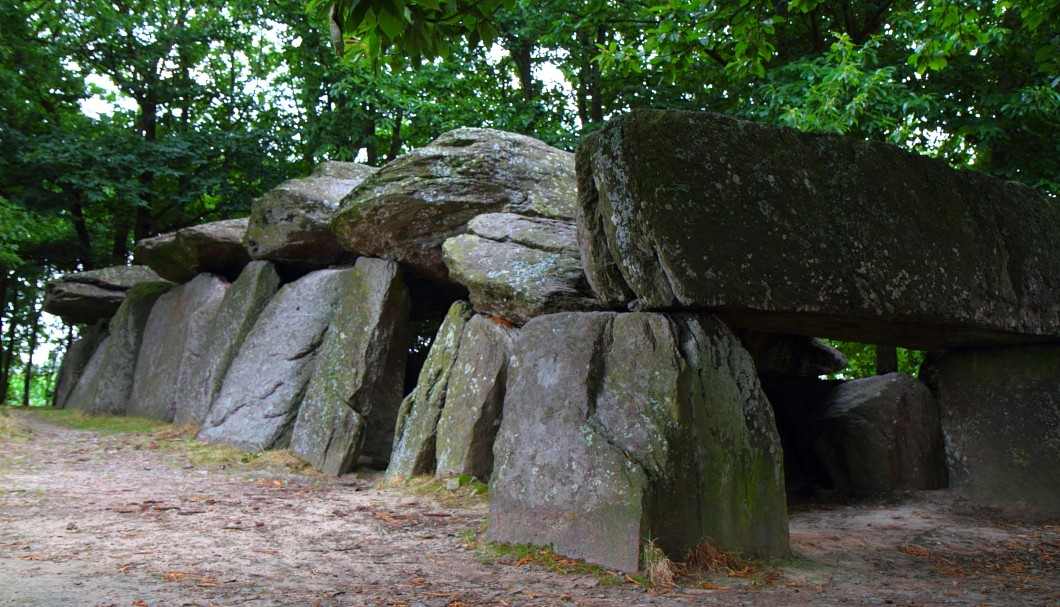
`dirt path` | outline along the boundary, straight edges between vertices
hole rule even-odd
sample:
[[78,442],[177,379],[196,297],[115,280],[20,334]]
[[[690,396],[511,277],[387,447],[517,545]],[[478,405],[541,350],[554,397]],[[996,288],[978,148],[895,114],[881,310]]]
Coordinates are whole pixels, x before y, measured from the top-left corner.
[[0,440],[0,606],[176,607],[181,606],[414,606],[605,607],[663,605],[1001,605],[1060,606],[1060,528],[1040,523],[1000,523],[995,512],[973,509],[940,492],[919,493],[892,504],[799,507],[792,516],[792,544],[799,557],[781,564],[777,573],[760,565],[750,578],[712,576],[703,584],[649,592],[635,584],[611,585],[601,576],[553,574],[535,563],[507,564],[471,542],[487,516],[487,505],[473,500],[451,501],[402,489],[376,489],[371,478],[330,479],[276,468],[257,471],[192,465],[186,450],[168,445],[163,437],[123,434],[108,436],[47,424],[29,411],[10,412],[29,431],[30,440]]

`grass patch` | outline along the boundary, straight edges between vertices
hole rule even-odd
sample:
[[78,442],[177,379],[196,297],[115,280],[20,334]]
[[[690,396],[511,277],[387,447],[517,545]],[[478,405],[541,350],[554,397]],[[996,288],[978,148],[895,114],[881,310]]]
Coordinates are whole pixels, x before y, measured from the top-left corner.
[[309,464],[301,460],[288,449],[259,452],[247,452],[225,444],[217,443],[206,443],[196,440],[190,440],[182,444],[176,444],[176,448],[184,452],[190,464],[196,467],[225,469],[236,468],[242,471],[259,471],[281,468],[289,472],[311,472]]
[[10,414],[5,405],[0,408],[0,439],[11,441],[17,441],[22,442],[29,439],[31,432],[21,421]]
[[577,575],[591,575],[599,578],[602,584],[622,585],[626,581],[617,573],[579,559],[572,559],[556,554],[551,546],[544,547],[526,544],[514,545],[487,543],[481,548],[485,556],[492,557],[492,561],[503,565],[519,566],[533,563],[555,573]]
[[62,409],[40,409],[35,412],[43,420],[73,429],[94,431],[104,435],[127,434],[138,434],[145,435],[172,429],[172,424],[157,420],[135,417],[104,415],[90,415],[78,410]]
[[488,502],[489,496],[488,485],[469,475],[461,475],[443,479],[427,475],[403,479],[393,479],[381,482],[378,486],[382,488],[401,489],[408,490],[417,495],[427,495],[443,503],[455,506],[468,506]]
[[663,586],[670,587],[675,585],[675,580],[681,572],[679,568],[654,541],[649,539],[642,548],[642,566],[648,582],[654,586]]

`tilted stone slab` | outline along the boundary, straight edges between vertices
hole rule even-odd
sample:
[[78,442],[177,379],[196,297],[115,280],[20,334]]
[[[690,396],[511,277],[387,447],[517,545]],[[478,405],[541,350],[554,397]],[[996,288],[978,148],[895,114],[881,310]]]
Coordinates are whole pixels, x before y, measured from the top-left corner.
[[58,279],[47,282],[45,288],[44,311],[62,318],[65,322],[73,324],[93,324],[113,317],[122,303],[128,290],[137,284],[162,281],[161,277],[146,266],[116,266],[102,269],[64,275]]
[[533,319],[519,331],[510,367],[503,421],[496,444],[488,540],[553,545],[559,553],[626,571],[638,570],[642,543],[650,538],[674,557],[708,537],[724,549],[759,555],[785,555],[788,551],[788,530],[780,445],[769,404],[761,391],[752,361],[735,336],[716,320],[705,316],[599,313],[560,313]]
[[109,323],[109,334],[99,345],[67,400],[66,407],[96,414],[125,415],[134,380],[136,364],[143,337],[144,330],[152,308],[158,299],[174,285],[168,282],[149,282],[136,285],[129,290],[118,311]]
[[446,239],[464,233],[467,223],[477,215],[495,212],[512,212],[527,216],[574,219],[575,197],[573,155],[551,147],[533,138],[497,130],[464,128],[446,133],[428,145],[398,158],[375,173],[346,197],[332,221],[332,226],[343,246],[358,254],[400,261],[426,277],[442,280],[447,279],[448,271],[442,259],[441,246]]
[[284,265],[293,264],[299,267],[322,268],[354,257],[339,244],[329,224],[343,197],[374,172],[374,168],[356,163],[331,161],[318,165],[311,175],[305,178],[288,180],[263,195],[253,203],[244,246],[254,259],[267,259]]
[[280,280],[271,263],[263,261],[252,261],[244,269],[237,280],[228,287],[205,332],[207,339],[199,343],[200,348],[189,348],[185,353],[185,372],[179,376],[177,390],[180,395],[173,421],[179,426],[189,425],[201,426],[220,390],[226,372],[261,313],[280,287]]
[[436,465],[437,426],[445,401],[453,366],[458,354],[465,326],[473,314],[471,307],[467,302],[459,301],[452,305],[440,327],[419,375],[415,389],[402,402],[396,423],[393,449],[385,477],[389,480],[407,479],[415,475],[433,473]]
[[978,502],[997,505],[1027,504],[1060,516],[1060,381],[1060,344],[989,349],[983,348],[956,350],[947,353],[938,363],[937,386],[946,445],[950,487]]
[[192,360],[218,337],[208,330],[215,314],[229,286],[224,280],[211,274],[200,274],[189,282],[175,287],[160,297],[151,310],[139,352],[131,395],[126,414],[173,422],[178,407],[182,406],[187,396],[180,389],[184,376],[191,373]]
[[471,303],[477,312],[493,315],[520,325],[533,317],[563,311],[580,311],[600,308],[600,303],[594,298],[584,273],[578,248],[575,222],[566,220],[528,217],[510,213],[494,213],[477,216],[468,223],[468,233],[446,240],[443,246],[443,257],[451,279],[469,289]]
[[96,350],[107,335],[107,324],[104,320],[83,330],[79,338],[71,344],[65,353],[57,375],[53,403],[55,408],[64,408],[68,399],[86,368]]
[[735,325],[769,332],[818,336],[927,349],[982,344],[1060,340],[1060,205],[1023,186],[974,172],[953,170],[940,161],[905,152],[884,144],[735,120],[715,114],[642,110],[629,112],[583,140],[578,153],[580,238],[587,275],[598,297],[608,303],[640,309],[715,310]]
[[898,373],[848,381],[832,391],[821,420],[820,434],[814,446],[820,460],[828,470],[836,489],[849,493],[883,492],[902,489],[937,489],[947,486],[942,435],[938,404],[926,386],[913,377]]
[[242,244],[248,223],[248,218],[239,218],[208,223],[181,229],[177,231],[137,241],[133,254],[137,262],[148,266],[165,279],[180,283],[188,282],[201,273],[212,273],[233,281],[251,259]]
[[482,315],[475,315],[465,325],[446,389],[444,403],[437,425],[436,452],[436,475],[442,477],[466,475],[488,482],[493,469],[493,448],[502,415],[508,364],[517,330]]
[[350,269],[317,271],[282,287],[262,312],[225,376],[221,389],[198,436],[204,441],[225,443],[247,451],[256,451],[287,446],[297,410],[314,367],[314,358],[332,316],[333,304]]
[[361,257],[342,285],[335,307],[334,316],[317,356],[317,363],[298,414],[291,441],[291,450],[316,468],[328,474],[338,475],[354,470],[361,454],[388,461],[393,444],[395,423],[402,398],[406,358],[411,338],[409,320],[410,300],[397,263]]

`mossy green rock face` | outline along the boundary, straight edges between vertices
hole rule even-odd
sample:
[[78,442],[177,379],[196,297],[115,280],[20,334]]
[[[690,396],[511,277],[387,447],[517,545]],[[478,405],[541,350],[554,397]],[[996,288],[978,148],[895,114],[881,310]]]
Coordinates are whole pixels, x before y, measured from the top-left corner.
[[211,442],[221,442],[249,451],[286,447],[299,405],[314,367],[314,359],[332,316],[333,306],[343,283],[352,269],[340,270],[323,270],[309,274],[294,282],[283,286],[262,312],[229,368],[219,393],[199,434],[199,438]]
[[817,336],[929,349],[975,345],[1056,341],[1060,333],[1060,205],[1026,187],[974,172],[953,170],[941,162],[878,143],[735,120],[715,114],[642,110],[619,117],[583,140],[578,150],[579,234],[587,275],[599,300],[640,310],[713,310],[733,325],[777,333]]
[[752,361],[731,332],[712,318],[685,315],[590,313],[565,313],[534,318],[521,330],[513,348],[503,420],[494,451],[496,459],[491,485],[490,540],[513,543],[553,544],[558,552],[622,570],[637,570],[642,543],[650,538],[675,557],[699,541],[710,537],[724,548],[757,555],[781,556],[789,552],[781,449],[768,402],[761,391]]
[[187,372],[180,375],[177,391],[181,396],[177,404],[174,421],[178,426],[190,425],[201,426],[220,390],[225,375],[230,365],[259,316],[280,287],[280,280],[272,264],[264,261],[252,261],[244,269],[237,280],[228,287],[204,334],[208,338],[199,342],[199,347],[185,351]]
[[180,389],[184,376],[191,373],[193,360],[216,336],[209,333],[208,328],[229,286],[227,282],[211,274],[200,274],[195,279],[172,289],[160,297],[152,308],[144,333],[137,360],[133,385],[126,415],[173,421],[178,407],[187,397]]
[[443,246],[443,256],[451,279],[469,288],[471,303],[477,312],[494,315],[519,325],[536,316],[563,311],[578,311],[599,308],[585,277],[577,244],[576,225],[573,221],[527,217],[510,213],[494,213],[476,216],[468,225],[468,233],[446,240]]
[[331,230],[329,223],[343,197],[377,170],[357,163],[332,161],[319,164],[309,177],[286,181],[254,201],[244,242],[246,249],[253,258],[270,260],[283,265],[293,265],[299,268],[323,268],[352,256],[339,244]]
[[317,357],[317,363],[298,414],[291,441],[291,449],[295,454],[325,473],[337,475],[352,471],[361,454],[384,460],[389,459],[394,437],[394,428],[401,401],[406,358],[410,340],[409,319],[410,299],[398,265],[393,262],[361,257],[342,286],[335,307],[335,313]]
[[180,283],[190,281],[201,273],[212,273],[233,281],[251,259],[242,244],[248,223],[247,218],[240,218],[208,223],[186,228],[170,233],[138,241],[134,250],[136,262],[151,267],[160,277]]
[[107,335],[107,322],[99,322],[82,330],[78,339],[72,343],[63,356],[61,365],[57,375],[53,404],[57,408],[64,408],[70,395],[79,381],[96,350]]
[[942,435],[937,402],[926,386],[913,377],[896,373],[845,382],[830,394],[821,423],[820,434],[814,446],[818,456],[828,471],[837,489],[849,493],[866,493],[908,489],[937,489],[947,486]]
[[436,459],[436,475],[441,476],[468,475],[487,482],[493,469],[493,447],[501,419],[508,363],[516,330],[477,314],[466,323],[448,382],[444,404],[437,426]]
[[386,476],[390,480],[405,479],[418,474],[434,473],[436,460],[436,441],[438,420],[445,402],[451,374],[459,349],[465,325],[473,314],[471,307],[467,302],[459,301],[452,305],[440,327],[419,375],[416,387],[401,404],[396,423],[393,449]]
[[471,218],[485,213],[510,212],[536,217],[573,219],[575,208],[574,167],[572,155],[525,136],[489,129],[459,129],[444,134],[429,145],[398,158],[367,179],[346,197],[332,221],[332,227],[343,247],[358,254],[400,261],[424,276],[444,280],[449,275],[440,253],[442,244],[448,238],[462,234]]
[[175,285],[168,282],[148,282],[139,284],[129,289],[118,311],[109,323],[109,335],[100,343],[67,401],[67,408],[77,409],[96,414],[125,414],[133,385],[137,360],[144,332],[152,307],[161,296]]
[[73,324],[93,324],[101,320],[107,320],[115,316],[127,293],[134,285],[163,281],[149,266],[139,266],[119,266],[65,275],[46,284],[45,289],[44,311],[62,318],[65,322]]
[[972,499],[987,504],[1004,505],[1027,504],[1060,516],[1060,358],[1060,344],[989,349],[965,349],[948,352],[938,363],[938,394],[947,451],[950,486]]

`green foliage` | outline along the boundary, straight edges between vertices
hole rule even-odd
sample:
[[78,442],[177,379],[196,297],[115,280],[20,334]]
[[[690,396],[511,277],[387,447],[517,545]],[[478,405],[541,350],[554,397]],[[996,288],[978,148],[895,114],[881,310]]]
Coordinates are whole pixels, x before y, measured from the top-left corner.
[[[848,358],[848,367],[830,377],[834,379],[857,379],[874,376],[877,372],[876,346],[862,343],[833,340],[825,340],[831,345],[841,351]],[[898,364],[898,371],[908,375],[917,376],[925,357],[925,351],[897,348]]]
[[[499,35],[493,21],[494,12],[509,0],[309,0],[307,9],[328,25],[336,47],[352,59],[367,59],[373,64],[386,55],[395,67],[402,66],[404,57],[417,64],[424,59],[447,58],[451,51],[451,40],[462,37],[472,47],[481,42],[488,48]],[[396,46],[401,52],[387,54]]]

